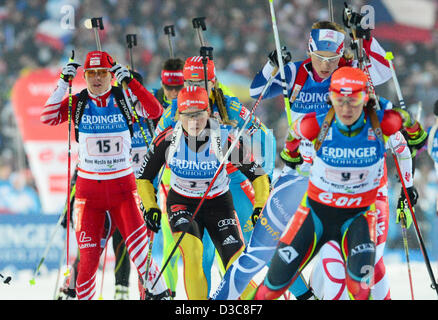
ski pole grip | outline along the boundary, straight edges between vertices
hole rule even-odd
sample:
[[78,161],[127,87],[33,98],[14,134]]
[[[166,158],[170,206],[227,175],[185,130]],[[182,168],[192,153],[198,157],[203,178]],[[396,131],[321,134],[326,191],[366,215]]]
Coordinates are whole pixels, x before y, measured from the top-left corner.
[[164,27],[164,33],[169,36],[175,36],[175,34],[174,25],[168,25]]
[[131,47],[137,46],[137,39],[136,34],[128,34],[126,35],[126,39],[128,46],[128,48],[133,48]]
[[197,17],[192,19],[192,24],[195,29],[201,28],[204,32],[206,30],[206,26],[205,21],[206,17]]
[[95,18],[91,18],[92,27],[95,28],[99,28],[101,30],[105,29],[104,28],[103,21],[102,17],[93,17]]
[[207,56],[210,60],[213,60],[213,47],[200,46],[200,56],[204,58],[202,59],[206,59]]

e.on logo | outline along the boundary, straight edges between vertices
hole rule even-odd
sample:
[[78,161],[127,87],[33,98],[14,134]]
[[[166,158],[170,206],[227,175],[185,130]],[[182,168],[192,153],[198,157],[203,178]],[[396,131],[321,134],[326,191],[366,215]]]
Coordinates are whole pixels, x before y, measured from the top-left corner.
[[339,196],[337,199],[333,194],[334,193],[327,192],[323,192],[318,195],[319,200],[324,203],[329,205],[333,205],[340,207],[349,207],[355,205],[355,206],[359,206],[362,200],[362,196],[356,197]]

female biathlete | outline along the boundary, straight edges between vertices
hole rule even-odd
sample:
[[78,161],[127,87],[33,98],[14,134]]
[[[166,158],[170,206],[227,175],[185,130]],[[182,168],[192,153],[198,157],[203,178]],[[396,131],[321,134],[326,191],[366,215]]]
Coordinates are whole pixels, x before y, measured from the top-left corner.
[[[289,155],[287,147],[290,137],[288,137],[283,150],[280,155],[285,165],[279,178],[273,182],[273,189],[269,199],[262,213],[262,218],[255,226],[250,242],[242,255],[226,273],[222,282],[212,297],[216,299],[224,300],[237,299],[243,292],[249,282],[271,259],[280,236],[294,213],[307,187],[308,179],[308,171],[312,161],[312,145],[310,141],[302,140],[300,147],[300,153],[294,159]],[[345,32],[341,26],[333,22],[321,21],[313,24],[309,39],[308,54],[309,58],[303,61],[290,62],[291,58],[290,53],[283,52],[283,60],[285,64],[285,76],[291,104],[291,115],[292,121],[305,114],[314,112],[318,114],[326,112],[330,107],[327,103],[328,89],[332,73],[343,65],[357,64],[352,59],[352,55],[344,50]],[[365,41],[365,50],[374,57],[381,57],[377,59],[372,59],[370,69],[371,77],[376,85],[387,81],[391,76],[390,72],[385,73],[385,67],[378,62],[384,60],[384,51],[373,37]],[[254,99],[259,96],[275,68],[278,67],[277,55],[274,51],[269,54],[269,60],[263,68],[255,77],[251,85],[250,94]],[[291,290],[295,297],[299,299],[307,299],[312,297],[312,293],[301,277],[292,285]],[[271,85],[267,90],[263,98],[272,98],[282,94],[281,75],[277,73]],[[383,108],[391,107],[391,103],[381,98],[380,102]]]
[[146,218],[159,225],[161,212],[156,202],[152,182],[162,166],[167,163],[171,171],[170,188],[166,204],[170,226],[176,242],[182,232],[187,231],[179,245],[184,264],[184,278],[187,297],[194,300],[208,299],[208,286],[206,276],[202,269],[203,249],[202,239],[205,230],[208,232],[224,266],[228,268],[244,249],[244,242],[238,218],[234,209],[233,198],[229,189],[230,180],[224,165],[218,174],[217,179],[207,196],[205,201],[191,223],[194,212],[217,170],[221,161],[229,161],[251,181],[255,192],[254,211],[260,211],[269,195],[270,184],[268,176],[258,164],[251,159],[243,146],[239,144],[232,150],[229,159],[223,160],[223,156],[231,144],[231,127],[219,124],[216,120],[210,117],[209,101],[207,91],[199,86],[187,86],[179,92],[177,101],[178,105],[177,122],[174,128],[169,127],[156,137],[146,156],[137,181],[138,189],[147,213]]
[[[332,74],[329,97],[332,107],[328,112],[319,115],[312,113],[301,117],[293,123],[288,151],[291,156],[297,156],[301,139],[306,139],[313,142],[315,149],[307,191],[293,217],[288,223],[287,230],[282,236],[273,258],[267,275],[255,294],[255,299],[274,299],[283,293],[298,274],[318,252],[322,245],[332,240],[339,242],[346,268],[346,285],[350,299],[369,299],[374,280],[374,270],[376,250],[376,205],[377,194],[384,172],[385,153],[389,136],[404,128],[421,135],[423,131],[418,122],[413,122],[407,112],[397,108],[390,110],[374,110],[376,101],[368,97],[367,84],[368,78],[361,69],[350,67],[342,67]],[[403,175],[403,180],[413,206],[417,197],[413,195],[413,180],[408,176]]]

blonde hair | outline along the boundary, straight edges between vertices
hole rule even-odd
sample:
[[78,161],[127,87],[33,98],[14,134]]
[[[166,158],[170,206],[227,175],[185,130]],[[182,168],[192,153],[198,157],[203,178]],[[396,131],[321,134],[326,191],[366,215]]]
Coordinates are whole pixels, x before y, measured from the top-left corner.
[[[314,23],[313,24],[311,28],[312,29],[327,29],[337,31],[342,33],[345,35],[347,35],[345,31],[341,25],[335,22],[327,21],[318,21]],[[345,47],[344,49],[343,58],[348,61],[352,60],[354,58],[354,54],[351,50],[351,49]]]

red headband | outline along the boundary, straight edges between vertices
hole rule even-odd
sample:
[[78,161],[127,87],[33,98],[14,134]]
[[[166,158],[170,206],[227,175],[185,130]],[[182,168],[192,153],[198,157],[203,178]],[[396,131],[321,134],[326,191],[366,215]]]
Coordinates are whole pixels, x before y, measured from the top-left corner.
[[[199,56],[194,56],[186,59],[184,67],[184,79],[187,80],[195,79],[199,79],[204,80],[204,66],[202,62],[203,57]],[[208,80],[214,80],[215,76],[215,66],[213,60],[207,59],[207,76]]]
[[161,78],[162,82],[164,85],[173,86],[179,86],[184,85],[184,78],[182,70],[162,70],[161,73]]
[[209,105],[209,100],[207,92],[204,88],[196,86],[189,86],[182,89],[178,94],[177,100],[178,108],[178,112],[182,112],[189,108],[196,108],[200,110],[206,110]]

